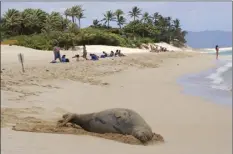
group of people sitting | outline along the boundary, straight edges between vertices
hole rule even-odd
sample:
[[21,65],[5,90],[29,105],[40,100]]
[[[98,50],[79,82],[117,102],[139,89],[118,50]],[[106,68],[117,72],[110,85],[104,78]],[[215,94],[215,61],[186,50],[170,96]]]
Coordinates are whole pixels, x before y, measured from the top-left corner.
[[121,54],[121,50],[116,50],[115,54],[114,51],[111,51],[109,55],[104,51],[103,50],[103,54],[99,57],[103,58],[110,57],[118,57],[116,56],[121,57],[125,56],[122,52]]
[[[112,51],[109,53],[111,54],[109,54],[104,51],[103,50],[102,55],[99,56],[95,54],[91,53],[89,55],[91,59],[89,60],[94,60],[94,61],[99,60],[99,58],[115,57],[121,57],[125,56],[122,52],[121,54],[121,50],[116,50],[116,52]],[[77,62],[78,61],[80,57],[78,54],[73,57],[71,58],[76,58]],[[87,57],[86,58],[84,53],[82,57],[86,59],[87,60],[88,60]]]
[[151,51],[149,52],[167,52],[168,51],[167,48],[160,46],[161,47],[155,46],[157,47],[149,46],[151,47]]
[[[98,55],[91,53],[89,55],[91,59],[90,60],[94,60],[95,61],[100,59],[98,58],[114,57],[121,57],[125,56],[122,52],[121,54],[121,50],[116,50],[116,52],[112,51],[108,55],[104,50],[101,56],[99,57]],[[54,51],[53,49],[54,55],[54,60],[50,63],[56,63],[56,61],[58,58],[60,62],[66,63],[70,61],[67,57],[66,59],[66,55],[62,55],[62,58],[60,55],[60,48],[58,47],[54,47]],[[87,52],[86,47],[87,46],[83,45],[83,55],[81,57],[87,60],[89,60],[87,57]],[[78,61],[79,61],[80,56],[81,55],[77,54],[71,58],[73,58],[77,59],[75,60]]]

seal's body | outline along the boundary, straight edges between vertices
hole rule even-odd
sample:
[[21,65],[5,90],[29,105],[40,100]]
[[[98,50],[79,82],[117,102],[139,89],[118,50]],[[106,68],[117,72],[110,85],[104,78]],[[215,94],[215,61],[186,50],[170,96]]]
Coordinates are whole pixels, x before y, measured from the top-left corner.
[[71,123],[76,124],[83,128],[84,130],[97,133],[115,133],[127,135],[132,135],[139,140],[144,143],[152,139],[153,137],[153,133],[151,128],[141,116],[133,110],[120,108],[113,108],[115,109],[110,109],[94,113],[86,114],[76,114],[70,113],[63,115],[63,120],[61,120],[59,126],[63,126],[67,124],[67,123]]

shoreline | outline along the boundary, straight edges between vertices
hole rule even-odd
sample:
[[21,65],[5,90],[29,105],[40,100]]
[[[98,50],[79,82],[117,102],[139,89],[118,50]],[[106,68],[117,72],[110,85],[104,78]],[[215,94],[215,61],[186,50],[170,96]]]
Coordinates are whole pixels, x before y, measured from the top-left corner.
[[[30,56],[25,53],[25,57],[28,57],[25,74],[20,73],[20,66],[17,66],[17,55],[20,50],[2,55],[3,59],[7,60],[7,56],[14,57],[11,61],[5,61],[4,65],[5,69],[1,75],[4,83],[10,87],[1,88],[2,96],[2,105],[8,107],[5,113],[1,113],[4,118],[5,122],[12,123],[19,122],[32,122],[33,118],[45,119],[55,119],[61,116],[65,112],[86,113],[98,111],[109,108],[120,107],[129,108],[139,112],[142,116],[151,126],[154,132],[162,135],[165,139],[165,143],[146,147],[129,145],[117,142],[86,135],[63,135],[19,132],[13,131],[8,128],[2,128],[3,135],[1,139],[5,141],[2,146],[2,152],[10,154],[28,154],[34,151],[45,153],[54,153],[61,154],[66,152],[68,148],[70,152],[94,153],[97,149],[99,153],[105,154],[109,153],[109,148],[105,148],[110,146],[114,154],[123,153],[153,153],[176,154],[185,153],[192,154],[201,153],[212,154],[217,151],[223,153],[230,154],[232,149],[231,142],[232,124],[231,109],[222,105],[216,104],[199,97],[192,96],[182,93],[183,87],[177,83],[177,78],[190,73],[197,73],[214,66],[213,62],[214,56],[199,53],[173,52],[169,53],[130,55],[126,57],[93,62],[82,61],[77,63],[73,62],[70,64],[52,64],[46,63],[50,54],[42,54],[42,52],[29,53]],[[36,56],[37,60],[28,60],[32,55]],[[20,92],[25,95],[18,96]],[[106,86],[101,83],[108,83]],[[87,145],[93,148],[86,148]],[[56,142],[56,145],[50,144]],[[38,63],[40,60],[42,64]]]
[[[222,47],[224,48],[219,48],[219,52],[223,52],[230,51],[231,50],[232,52],[232,47]],[[201,48],[203,49],[199,49],[197,50],[203,51],[216,52],[215,49],[216,48]]]
[[[212,73],[205,78],[211,79],[213,84],[217,86],[218,85],[219,85],[224,82],[224,80],[222,76],[223,76],[223,74],[230,70],[232,67],[232,62],[228,62],[226,61],[222,64],[220,64],[218,65],[216,70],[214,70],[216,71]],[[228,90],[225,88],[224,88],[224,89]]]
[[231,89],[232,91],[232,85],[227,85],[230,83],[228,83],[224,80],[222,75],[230,69],[231,67],[230,68],[227,62],[225,65],[221,64],[221,65],[216,64],[215,66],[200,72],[187,74],[178,78],[177,82],[182,86],[184,87],[184,91],[183,89],[184,94],[186,94],[194,96],[201,97],[210,101],[221,105],[229,105],[230,108],[232,105],[232,94]]

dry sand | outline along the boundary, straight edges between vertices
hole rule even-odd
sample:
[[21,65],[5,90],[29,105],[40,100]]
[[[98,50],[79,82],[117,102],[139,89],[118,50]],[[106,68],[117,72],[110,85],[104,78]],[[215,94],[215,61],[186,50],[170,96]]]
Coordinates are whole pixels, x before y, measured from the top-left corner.
[[[50,153],[63,154],[68,152],[85,154],[98,153],[116,153],[135,154],[139,153],[152,154],[218,154],[222,153],[227,154],[232,154],[232,108],[212,103],[201,98],[182,94],[182,87],[176,84],[176,79],[180,76],[188,73],[201,71],[213,66],[213,61],[215,57],[204,54],[189,53],[183,52],[162,53],[156,54],[156,53],[132,54],[124,58],[106,59],[99,61],[83,61],[77,62],[73,60],[68,64],[50,64],[52,53],[44,51],[38,51],[26,48],[14,46],[1,46],[2,69],[1,78],[1,91],[2,95],[1,100],[1,125],[2,135],[1,152],[4,154],[31,154],[35,153],[52,154]],[[131,145],[139,143],[130,136],[115,136],[111,134],[100,136],[71,128],[65,128],[62,130],[54,130],[53,124],[63,113],[68,112],[85,113],[98,111],[114,107],[129,108],[134,110],[141,114],[150,125],[155,133],[161,134],[164,138],[165,142],[160,144],[154,144],[149,146]],[[22,73],[17,56],[18,53],[23,53],[25,58],[25,63],[26,73]],[[124,48],[120,50],[124,53],[138,53],[140,49],[128,49]],[[37,133],[16,131],[11,128],[16,125],[15,129],[39,132],[54,132],[52,133]],[[62,51],[69,57],[73,56],[77,51]],[[101,49],[108,51],[109,47],[104,48],[103,45]],[[78,135],[71,135],[75,130]]]

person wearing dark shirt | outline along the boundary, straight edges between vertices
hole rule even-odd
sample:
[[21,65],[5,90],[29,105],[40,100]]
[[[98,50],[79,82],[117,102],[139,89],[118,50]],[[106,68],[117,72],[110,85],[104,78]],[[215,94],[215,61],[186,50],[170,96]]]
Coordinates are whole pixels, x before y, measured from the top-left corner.
[[108,54],[104,51],[103,50],[103,55],[106,57],[108,57]]
[[122,52],[121,54],[121,50],[118,50],[118,54],[120,58],[121,57],[125,56]]
[[91,60],[95,60],[93,61],[99,60],[99,57],[95,54],[90,54]]
[[115,55],[115,56],[119,56],[119,50],[116,50]]
[[104,50],[103,53],[101,56],[101,58],[105,58],[109,56],[108,55]]
[[71,58],[76,58],[76,61],[79,61],[79,56],[80,58],[79,54],[76,55]]
[[219,51],[219,46],[217,44],[215,48],[216,52],[216,59],[218,59]]
[[69,60],[70,59],[66,58],[66,55],[63,55],[61,59],[62,59],[62,62],[69,62]]
[[111,50],[109,57],[113,57],[115,53],[112,51]]

